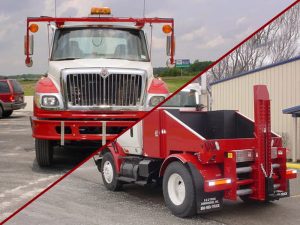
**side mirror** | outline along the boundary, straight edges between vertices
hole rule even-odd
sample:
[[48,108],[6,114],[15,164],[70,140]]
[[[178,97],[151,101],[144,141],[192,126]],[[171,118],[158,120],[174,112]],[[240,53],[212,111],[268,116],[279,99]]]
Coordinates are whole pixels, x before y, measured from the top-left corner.
[[172,36],[167,36],[166,47],[166,54],[167,56],[171,56],[171,50],[173,47],[173,55],[175,55],[175,36],[173,41]]
[[[173,37],[169,35],[168,37],[167,35],[166,44],[166,55],[172,58],[174,57],[175,53],[175,37],[171,38]],[[173,62],[171,65],[171,61],[172,60],[168,59],[166,65],[167,63],[167,67],[171,68],[175,67],[175,63]]]
[[171,56],[171,52],[172,40],[171,36],[167,36],[166,43],[166,54],[167,56]]

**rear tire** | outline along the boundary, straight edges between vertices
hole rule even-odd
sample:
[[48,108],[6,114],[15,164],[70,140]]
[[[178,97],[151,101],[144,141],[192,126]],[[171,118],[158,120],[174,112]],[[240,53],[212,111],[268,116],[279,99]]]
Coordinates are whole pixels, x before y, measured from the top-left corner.
[[164,175],[163,180],[163,193],[166,205],[171,211],[175,216],[182,217],[187,217],[192,216],[196,214],[196,194],[192,176],[190,172],[186,166],[179,162],[172,162],[167,168]]
[[104,185],[107,189],[112,191],[116,191],[120,190],[121,186],[122,186],[120,181],[118,181],[117,176],[116,168],[115,163],[113,156],[110,152],[108,152],[104,154],[101,162],[101,170],[102,178]]
[[2,115],[4,117],[2,118],[7,118],[11,116],[13,112],[13,110],[8,110],[10,111],[4,111]]
[[51,166],[51,165],[53,161],[53,147],[54,149],[53,141],[47,140],[35,139],[35,145],[36,157],[38,164],[40,167],[44,167]]
[[243,196],[239,196],[239,197],[243,202],[247,203],[251,203],[255,202],[255,200],[250,198],[250,196],[249,195],[245,195]]

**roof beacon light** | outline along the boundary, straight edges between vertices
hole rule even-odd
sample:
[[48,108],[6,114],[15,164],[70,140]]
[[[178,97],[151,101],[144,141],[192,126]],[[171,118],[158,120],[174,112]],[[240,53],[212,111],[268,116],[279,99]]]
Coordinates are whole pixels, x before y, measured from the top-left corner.
[[171,25],[167,24],[162,27],[162,31],[166,34],[167,34],[171,33],[173,29],[172,29]]
[[108,7],[92,7],[91,10],[91,15],[110,15],[111,13],[111,9]]
[[28,29],[33,33],[35,33],[39,30],[39,26],[36,24],[31,24]]

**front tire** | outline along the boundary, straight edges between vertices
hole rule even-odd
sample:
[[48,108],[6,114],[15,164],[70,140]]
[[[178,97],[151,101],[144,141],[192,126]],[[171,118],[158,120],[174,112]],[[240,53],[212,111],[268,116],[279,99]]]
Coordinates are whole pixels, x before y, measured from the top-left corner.
[[112,191],[116,191],[120,190],[121,186],[121,182],[117,180],[117,175],[115,163],[113,156],[110,152],[108,152],[104,154],[101,162],[101,170],[102,178],[104,185],[107,189]]
[[8,111],[4,111],[3,113],[3,117],[6,118],[10,117],[12,115],[13,111],[14,110],[10,110]]
[[37,162],[40,167],[47,167],[52,165],[53,159],[53,150],[54,146],[52,141],[49,140],[35,139],[35,146],[36,156]]
[[166,205],[171,211],[175,216],[182,217],[187,217],[192,216],[196,214],[196,197],[195,188],[193,182],[192,176],[190,172],[186,166],[179,162],[172,162],[167,168],[164,175],[163,180],[163,193]]
[[0,120],[2,118],[3,114],[3,110],[1,104],[0,105]]

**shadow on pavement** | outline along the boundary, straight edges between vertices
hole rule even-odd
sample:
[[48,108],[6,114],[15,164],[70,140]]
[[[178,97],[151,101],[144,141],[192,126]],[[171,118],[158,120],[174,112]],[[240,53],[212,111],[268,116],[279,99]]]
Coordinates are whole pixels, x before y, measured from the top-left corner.
[[21,114],[16,115],[12,114],[11,116],[6,118],[1,118],[7,120],[11,120],[21,118],[27,117],[29,116],[24,114],[22,115],[23,114],[19,115]]
[[70,147],[56,147],[54,150],[53,164],[49,167],[40,167],[35,158],[32,167],[32,171],[37,173],[50,174],[57,174],[57,172],[60,172],[65,173],[70,170],[72,169],[85,159],[88,157],[98,149],[98,147],[73,146],[68,146]]

